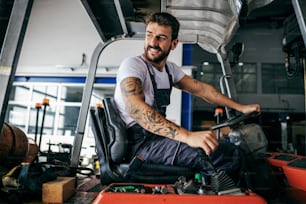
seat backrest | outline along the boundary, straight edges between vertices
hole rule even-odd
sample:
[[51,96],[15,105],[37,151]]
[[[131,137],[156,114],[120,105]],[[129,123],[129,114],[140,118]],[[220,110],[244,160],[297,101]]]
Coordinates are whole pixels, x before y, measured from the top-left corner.
[[107,145],[108,152],[113,162],[118,163],[120,163],[124,161],[126,155],[128,143],[127,136],[127,131],[125,123],[123,121],[120,116],[114,100],[113,98],[106,98],[102,100],[104,108],[105,114],[106,133],[108,136],[109,141]]
[[92,128],[93,134],[94,132],[95,143],[97,155],[99,157],[100,163],[109,163],[109,160],[107,150],[107,145],[109,140],[106,132],[106,128],[105,121],[106,121],[105,117],[105,113],[103,108],[99,107],[91,107],[90,112],[91,116]]
[[167,184],[176,182],[179,176],[183,176],[187,178],[191,178],[194,177],[194,170],[187,167],[173,166],[166,166],[162,164],[147,164],[141,160],[137,159],[138,157],[133,158],[131,161],[125,159],[128,145],[127,130],[125,124],[119,115],[115,102],[112,98],[107,98],[102,101],[104,108],[91,108],[90,112],[93,124],[92,128],[96,142],[97,155],[100,162],[100,171],[101,183],[107,185],[113,182],[131,182],[150,183],[154,182]]

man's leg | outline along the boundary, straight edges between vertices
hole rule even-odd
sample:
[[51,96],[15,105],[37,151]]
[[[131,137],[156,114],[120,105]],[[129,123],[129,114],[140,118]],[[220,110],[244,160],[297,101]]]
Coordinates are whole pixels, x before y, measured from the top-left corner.
[[[197,148],[193,148],[183,143],[179,144],[179,142],[166,138],[157,136],[149,140],[142,146],[140,152],[139,150],[137,154],[144,158],[145,162],[150,163],[155,163],[159,164],[184,166],[199,170],[204,176],[208,176],[211,174],[211,170],[204,159],[199,156]],[[240,152],[237,147],[230,143],[221,141],[216,151],[211,154],[210,158],[216,168],[220,170],[224,171],[235,180],[239,179],[240,175],[241,161]]]

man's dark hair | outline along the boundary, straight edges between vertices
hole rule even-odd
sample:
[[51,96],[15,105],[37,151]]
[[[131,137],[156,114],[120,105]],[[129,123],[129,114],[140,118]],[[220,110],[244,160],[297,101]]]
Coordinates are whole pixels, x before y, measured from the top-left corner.
[[146,20],[146,25],[151,22],[157,23],[158,25],[165,26],[170,26],[172,29],[172,40],[176,39],[178,36],[179,29],[180,25],[177,19],[172,15],[168,13],[164,12],[158,12],[149,16]]

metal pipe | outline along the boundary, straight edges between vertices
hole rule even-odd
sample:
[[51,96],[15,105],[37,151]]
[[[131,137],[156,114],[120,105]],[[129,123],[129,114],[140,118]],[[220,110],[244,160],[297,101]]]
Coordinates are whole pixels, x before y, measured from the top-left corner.
[[[304,18],[305,13],[303,14],[302,12],[305,12],[306,12],[305,6],[303,7],[303,6],[301,7],[300,4],[299,0],[292,0],[292,4],[294,9],[297,20],[300,30],[304,43],[305,48],[306,46],[306,27],[305,23]],[[304,83],[305,101],[305,112],[306,110],[306,72],[305,59],[303,60],[304,72]],[[305,135],[306,133],[306,127],[305,129]],[[306,142],[306,136],[305,138],[305,144]],[[306,145],[305,147],[305,153],[306,151]],[[302,9],[301,9],[302,7],[304,10],[302,11]]]
[[[303,14],[301,8],[299,1],[300,0],[292,0],[292,4],[294,9],[297,20],[304,43],[305,46],[306,44],[306,27]],[[304,12],[306,12],[305,10]]]
[[121,26],[122,30],[124,34],[128,34],[128,30],[126,25],[123,13],[121,7],[119,0],[114,0],[114,2],[116,9],[117,13]]
[[[219,63],[220,62],[222,69],[223,75],[226,76],[232,76],[231,66],[228,58],[226,52],[223,47],[221,47],[217,50],[219,51],[216,53]],[[236,91],[233,79],[232,77],[224,77],[224,81],[226,88],[226,93],[229,98],[231,98],[235,99],[236,97]],[[226,114],[228,119],[232,117],[231,111],[226,107],[225,106]],[[225,93],[225,90],[224,91]]]
[[[303,62],[304,77],[304,96],[306,97],[306,64],[306,60],[304,57]],[[306,155],[306,136],[304,140],[305,141],[304,146],[305,151],[304,151]],[[306,98],[305,99],[304,103],[305,105],[305,113],[306,111]],[[306,126],[305,128],[304,132],[305,130],[305,136],[306,134]]]
[[40,110],[41,108],[41,104],[40,103],[36,103],[35,107],[36,109],[36,114],[35,129],[35,140],[34,138],[35,143],[37,143],[37,139],[38,129],[39,115]]
[[167,0],[163,0],[159,1],[161,2],[161,12],[166,12],[167,8]]
[[33,0],[19,0],[14,2],[8,24],[5,37],[3,43],[0,54],[0,84],[2,88],[0,92],[0,111],[1,109],[0,118],[0,132],[2,129],[5,118],[6,111],[8,104],[10,92],[12,89],[13,83],[22,45],[24,38],[28,21],[30,14],[32,8]]
[[[225,80],[228,78],[230,78],[233,76],[229,75],[223,75],[220,79],[219,83],[221,91],[222,94],[227,95],[228,95],[227,92],[224,87]],[[229,109],[227,108],[229,107],[225,107],[225,109],[226,115],[228,119],[231,118]]]
[[49,99],[43,99],[43,103],[42,103],[44,107],[43,110],[42,122],[41,124],[40,135],[38,147],[39,147],[39,152],[41,152],[41,144],[43,132],[44,127],[44,123],[45,119],[46,109],[49,104]]
[[81,105],[77,126],[76,131],[76,135],[74,139],[74,142],[71,157],[71,164],[70,162],[71,167],[76,168],[77,168],[79,164],[79,160],[85,129],[86,122],[89,109],[90,105],[91,96],[95,79],[97,67],[100,55],[105,48],[114,42],[121,40],[127,39],[125,35],[115,37],[104,43],[100,42],[96,47],[92,55],[90,64],[87,77],[86,78],[85,86],[83,91],[82,102],[82,107]]

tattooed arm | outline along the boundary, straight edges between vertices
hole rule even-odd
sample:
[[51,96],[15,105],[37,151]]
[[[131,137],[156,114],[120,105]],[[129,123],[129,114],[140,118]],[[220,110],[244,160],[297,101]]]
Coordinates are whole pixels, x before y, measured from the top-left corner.
[[178,141],[183,142],[193,147],[201,147],[208,155],[215,150],[218,145],[215,134],[211,131],[200,131],[192,132],[185,129],[168,120],[156,111],[150,106],[146,103],[143,91],[141,80],[134,77],[130,77],[123,80],[120,85],[121,92],[123,100],[126,106],[128,112],[133,119],[141,126],[147,130],[158,135],[170,138]]
[[174,139],[178,139],[182,135],[187,135],[188,131],[178,126],[174,123],[170,121],[165,118],[154,109],[145,102],[145,100],[141,82],[140,79],[134,77],[130,77],[123,80],[120,85],[123,98],[124,102],[126,106],[127,110],[132,118],[140,125],[147,130],[151,132],[156,134]]
[[184,90],[193,94],[212,104],[220,105],[221,106],[225,106],[234,109],[243,113],[246,113],[254,111],[260,111],[260,106],[257,104],[253,104],[247,105],[241,104],[229,98],[221,93],[211,85],[204,83],[192,78],[189,76],[185,75],[178,83],[176,86],[178,88]]

